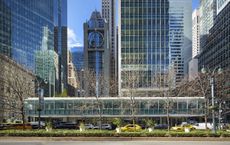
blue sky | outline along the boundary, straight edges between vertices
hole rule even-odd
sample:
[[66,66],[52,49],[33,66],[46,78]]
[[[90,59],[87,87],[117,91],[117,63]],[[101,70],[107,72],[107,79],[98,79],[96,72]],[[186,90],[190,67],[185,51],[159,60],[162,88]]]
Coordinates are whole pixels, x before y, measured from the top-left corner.
[[[92,11],[94,11],[96,9],[100,11],[101,11],[101,0],[67,0],[68,4],[68,45],[69,47],[78,46],[82,46],[83,44],[83,23],[90,18]],[[193,9],[196,8],[199,4],[199,0],[192,0],[193,2]]]

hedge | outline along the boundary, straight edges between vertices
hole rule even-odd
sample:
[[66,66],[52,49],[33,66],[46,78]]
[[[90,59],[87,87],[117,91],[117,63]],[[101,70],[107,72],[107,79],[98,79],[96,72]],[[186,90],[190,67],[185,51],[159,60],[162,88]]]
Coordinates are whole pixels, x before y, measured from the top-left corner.
[[214,134],[209,131],[193,131],[188,133],[171,131],[169,133],[166,131],[158,131],[156,130],[152,132],[143,131],[141,132],[127,132],[117,133],[114,131],[105,131],[93,130],[82,132],[78,130],[53,130],[49,132],[48,132],[44,130],[24,130],[26,131],[20,130],[3,130],[1,131],[0,132],[0,137],[7,136],[29,137],[230,137],[230,132],[227,132],[221,131]]

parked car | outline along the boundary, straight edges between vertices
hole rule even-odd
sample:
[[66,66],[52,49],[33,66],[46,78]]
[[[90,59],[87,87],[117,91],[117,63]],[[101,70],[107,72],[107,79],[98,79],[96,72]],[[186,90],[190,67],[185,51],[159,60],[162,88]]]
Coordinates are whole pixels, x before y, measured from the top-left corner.
[[186,127],[187,128],[191,130],[195,130],[196,128],[192,126],[194,125],[186,124],[182,124],[179,126],[175,126],[171,128],[171,130],[178,131],[184,131]]
[[86,130],[87,129],[94,129],[94,125],[90,124],[84,124]]
[[157,124],[157,126],[156,124],[154,128],[157,129],[168,129],[168,125],[166,124]]
[[[39,127],[39,122],[38,121],[36,122],[30,122],[30,123],[32,127],[32,129],[38,129]],[[45,128],[45,124],[42,120],[40,123],[40,128],[44,129]]]
[[[206,127],[205,123],[196,123],[196,124],[192,126],[196,129],[202,130],[206,129]],[[212,129],[213,127],[211,123],[207,123],[207,129]]]
[[[101,129],[108,130],[112,130],[112,128],[111,124],[102,124],[101,127]],[[100,126],[98,125],[93,127],[95,128],[93,129],[100,129]]]
[[8,128],[9,125],[10,127],[10,124],[3,123],[5,124],[0,124],[0,130],[3,130]]
[[123,127],[121,127],[121,131],[126,132],[126,131],[129,132],[141,131],[142,129],[142,127],[137,124],[129,124]]
[[56,129],[78,129],[79,128],[76,123],[70,122],[61,122],[57,124],[53,127]]
[[25,129],[32,129],[32,127],[30,123],[24,123],[26,124],[19,123],[15,123],[17,124],[8,124],[5,129],[14,129],[18,130]]

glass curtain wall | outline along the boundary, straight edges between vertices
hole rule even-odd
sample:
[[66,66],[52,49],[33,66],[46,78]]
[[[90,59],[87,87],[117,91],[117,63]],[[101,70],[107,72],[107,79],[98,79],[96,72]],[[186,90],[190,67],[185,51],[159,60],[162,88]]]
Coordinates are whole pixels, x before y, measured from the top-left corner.
[[128,78],[132,75],[138,75],[136,83],[137,88],[144,89],[157,88],[157,85],[162,83],[164,80],[164,78],[157,80],[158,76],[162,76],[168,72],[169,60],[169,1],[167,0],[156,1],[150,0],[120,0],[120,9],[121,13],[120,15],[121,23],[120,21],[121,32],[120,36],[121,42],[120,47],[121,51],[120,56],[121,61],[120,64],[120,80],[121,90],[128,88]]

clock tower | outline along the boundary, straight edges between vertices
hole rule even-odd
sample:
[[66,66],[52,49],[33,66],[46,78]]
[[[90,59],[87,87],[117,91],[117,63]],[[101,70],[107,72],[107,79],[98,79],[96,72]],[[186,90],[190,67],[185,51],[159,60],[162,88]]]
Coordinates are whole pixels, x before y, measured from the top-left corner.
[[84,92],[85,92],[84,96],[89,97],[100,97],[109,96],[110,74],[110,55],[109,38],[109,33],[108,24],[98,11],[95,10],[92,14],[90,20],[85,23],[84,24],[84,66],[85,68],[83,72],[84,88]]

